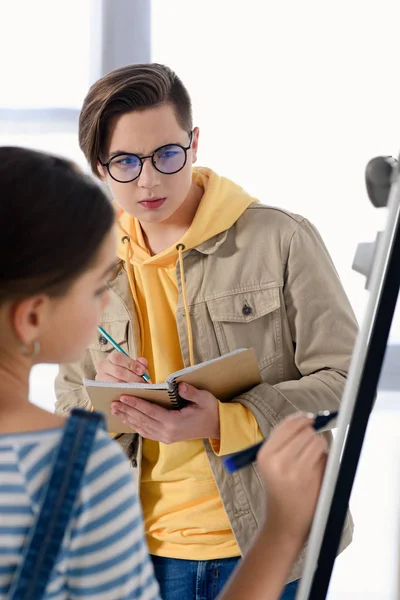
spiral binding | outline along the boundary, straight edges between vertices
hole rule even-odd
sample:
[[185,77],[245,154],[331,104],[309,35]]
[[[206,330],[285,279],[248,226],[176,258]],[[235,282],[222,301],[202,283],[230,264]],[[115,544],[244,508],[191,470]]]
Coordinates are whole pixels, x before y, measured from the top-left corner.
[[168,395],[172,406],[174,410],[182,408],[181,407],[181,398],[179,397],[178,390],[178,386],[175,377],[172,381],[173,389],[168,388]]
[[172,381],[172,383],[174,387],[172,390],[168,388],[168,395],[172,405],[173,409],[178,410],[182,409],[182,408],[188,404],[188,401],[179,396],[178,389],[178,385],[175,377]]

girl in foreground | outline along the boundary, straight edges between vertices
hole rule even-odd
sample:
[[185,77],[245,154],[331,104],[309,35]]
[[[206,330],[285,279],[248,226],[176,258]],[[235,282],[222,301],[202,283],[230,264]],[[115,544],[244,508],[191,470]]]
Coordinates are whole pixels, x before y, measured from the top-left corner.
[[[31,368],[38,363],[61,363],[79,360],[84,350],[96,334],[96,326],[108,299],[107,282],[114,270],[116,251],[113,209],[99,187],[66,160],[19,148],[2,147],[0,151],[0,543],[0,600],[7,597],[29,533],[39,509],[41,491],[45,485],[63,432],[64,420],[29,403],[29,379]],[[128,462],[119,445],[99,430],[88,461],[74,513],[44,597],[53,600],[82,598],[111,599],[158,599],[158,588],[145,544],[141,513]],[[278,600],[291,566],[307,537],[325,466],[326,448],[312,428],[312,420],[301,414],[287,420],[275,430],[259,453],[258,466],[266,491],[267,515],[250,551],[241,562],[220,599]]]

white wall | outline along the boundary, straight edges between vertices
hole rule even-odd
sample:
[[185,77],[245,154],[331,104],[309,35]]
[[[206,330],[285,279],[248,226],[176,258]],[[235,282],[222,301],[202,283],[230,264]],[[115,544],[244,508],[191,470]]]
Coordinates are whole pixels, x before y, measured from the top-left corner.
[[79,107],[87,91],[89,67],[89,48],[90,0],[70,0],[66,3],[49,0],[20,0],[16,2],[1,2],[0,11],[0,46],[1,88],[0,107],[23,108]]
[[[265,203],[279,206],[304,215],[318,227],[329,249],[357,315],[361,320],[367,297],[364,277],[350,270],[357,244],[362,241],[374,241],[378,229],[384,226],[386,211],[378,211],[369,204],[364,182],[365,166],[372,157],[382,154],[397,155],[400,148],[400,107],[399,42],[400,2],[396,0],[248,0],[244,2],[236,0],[152,0],[152,20],[153,60],[167,64],[176,70],[191,93],[194,105],[195,124],[201,128],[200,162],[233,179]],[[369,425],[351,502],[356,525],[354,542],[336,562],[329,600],[393,600],[396,596],[398,561],[398,464],[399,448],[397,431],[400,421],[396,395],[381,393]],[[398,313],[392,332],[392,340],[400,343],[400,317]]]
[[293,0],[289,1],[185,0],[152,0],[152,20],[153,60],[168,64],[177,71],[193,96],[195,123],[201,127],[200,162],[235,180],[267,204],[277,205],[308,217],[319,229],[331,253],[358,316],[362,315],[366,296],[363,277],[350,270],[356,247],[360,241],[374,241],[378,225],[382,226],[385,216],[370,206],[364,186],[364,169],[369,159],[382,153],[397,155],[400,148],[400,122],[398,118],[400,102],[399,41],[400,3],[396,0]]

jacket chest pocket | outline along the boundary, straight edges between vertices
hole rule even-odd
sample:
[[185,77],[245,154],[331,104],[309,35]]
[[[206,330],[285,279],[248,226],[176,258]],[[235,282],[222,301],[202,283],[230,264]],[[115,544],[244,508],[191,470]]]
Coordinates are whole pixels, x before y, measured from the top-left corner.
[[[104,329],[122,349],[129,354],[128,349],[128,331],[129,321],[125,320],[126,321],[117,321],[100,324]],[[95,365],[99,362],[106,359],[109,353],[111,353],[114,349],[110,342],[99,332],[98,332],[96,337],[91,344],[89,344],[88,348],[91,354]]]
[[242,292],[232,295],[207,301],[207,306],[213,325],[220,351],[223,354],[241,347],[254,349],[261,370],[282,356],[282,327],[281,320],[279,287],[270,287],[265,289],[247,292]]

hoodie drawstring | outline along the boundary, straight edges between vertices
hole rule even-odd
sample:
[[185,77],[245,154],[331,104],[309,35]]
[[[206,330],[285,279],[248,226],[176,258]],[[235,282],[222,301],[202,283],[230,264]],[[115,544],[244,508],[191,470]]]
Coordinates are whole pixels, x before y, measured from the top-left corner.
[[[130,259],[132,253],[129,236],[125,235],[121,240],[125,248],[125,262],[129,283],[135,306],[137,311],[141,335],[141,356],[144,356],[144,331],[143,318],[140,310],[134,278],[132,269],[133,269]],[[178,251],[178,257],[180,269],[182,292],[184,307],[188,339],[189,359],[190,366],[194,366],[193,334],[189,311],[183,261],[183,251],[186,247],[182,244],[178,244],[176,248]]]
[[183,257],[183,250],[185,250],[185,246],[183,244],[179,244],[175,247],[178,251],[178,256],[180,269],[181,279],[182,293],[185,313],[187,330],[188,339],[189,357],[190,366],[194,366],[193,337],[192,329],[189,311],[185,278],[184,270]]
[[[130,242],[129,236],[125,235],[121,240],[125,248],[125,261],[126,269],[128,276],[129,283],[135,306],[137,313],[139,322],[141,341],[141,356],[144,357],[144,329],[143,318],[141,313],[137,295],[136,287],[132,271],[133,267],[130,260],[132,252]],[[129,242],[126,245],[125,242]]]

